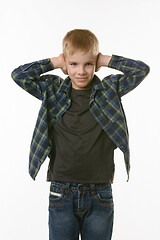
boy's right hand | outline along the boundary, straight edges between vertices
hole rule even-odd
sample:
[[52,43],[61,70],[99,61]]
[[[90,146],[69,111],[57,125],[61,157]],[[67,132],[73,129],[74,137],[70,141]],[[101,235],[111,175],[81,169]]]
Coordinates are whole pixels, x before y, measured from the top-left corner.
[[61,68],[61,70],[62,70],[64,74],[68,75],[67,69],[66,66],[65,58],[64,58],[63,54],[61,54],[57,57],[54,57],[50,59],[53,65],[54,69]]

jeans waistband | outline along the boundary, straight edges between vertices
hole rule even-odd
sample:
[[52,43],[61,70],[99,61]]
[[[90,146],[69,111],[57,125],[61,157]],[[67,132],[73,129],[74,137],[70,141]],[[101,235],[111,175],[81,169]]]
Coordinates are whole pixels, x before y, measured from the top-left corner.
[[72,183],[66,182],[52,181],[51,184],[55,186],[60,187],[64,189],[79,190],[97,190],[102,188],[111,186],[111,184],[109,183],[81,183],[83,184],[79,183]]

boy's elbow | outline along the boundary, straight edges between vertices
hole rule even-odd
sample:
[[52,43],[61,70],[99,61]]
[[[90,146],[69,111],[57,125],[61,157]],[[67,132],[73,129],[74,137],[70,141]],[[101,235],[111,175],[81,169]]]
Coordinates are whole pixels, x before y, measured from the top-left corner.
[[11,73],[11,77],[15,82],[16,78],[16,74],[14,69]]
[[12,71],[11,74],[11,78],[16,82],[20,81],[19,80],[18,75],[16,69]]

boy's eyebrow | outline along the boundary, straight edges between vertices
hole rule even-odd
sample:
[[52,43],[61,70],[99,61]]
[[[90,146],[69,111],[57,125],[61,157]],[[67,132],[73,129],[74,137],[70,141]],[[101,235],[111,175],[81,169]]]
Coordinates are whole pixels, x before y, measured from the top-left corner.
[[75,63],[77,61],[68,61],[69,63],[73,63],[74,62]]
[[[84,63],[94,63],[94,60],[89,60]],[[71,60],[67,61],[70,63],[77,63],[77,61]]]

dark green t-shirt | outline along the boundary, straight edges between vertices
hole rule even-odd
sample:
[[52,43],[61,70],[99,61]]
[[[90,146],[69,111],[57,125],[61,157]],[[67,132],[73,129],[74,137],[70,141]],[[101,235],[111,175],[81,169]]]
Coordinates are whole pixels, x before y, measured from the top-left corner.
[[89,103],[91,90],[80,90],[72,89],[71,94],[71,106],[58,121],[54,124],[51,132],[50,133],[51,137],[53,137],[53,146],[54,152],[52,151],[47,177],[47,181],[61,181],[79,183],[109,183],[113,182],[114,170],[114,149],[117,147],[107,135],[92,115],[89,110]]

